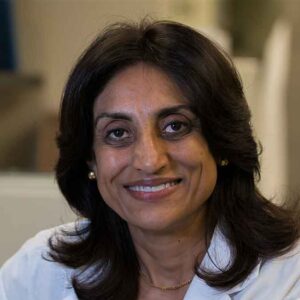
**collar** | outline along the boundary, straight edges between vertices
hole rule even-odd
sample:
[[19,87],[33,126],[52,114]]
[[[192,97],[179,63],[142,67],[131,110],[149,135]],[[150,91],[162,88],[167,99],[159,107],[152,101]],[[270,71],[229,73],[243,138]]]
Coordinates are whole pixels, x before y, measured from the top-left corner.
[[[245,280],[228,290],[222,290],[208,286],[205,281],[196,276],[195,275],[183,300],[195,300],[202,299],[218,300],[222,300],[231,299],[230,295],[239,292],[243,290],[255,280],[259,274],[261,263],[259,262],[252,272],[248,276]],[[201,264],[201,268],[211,272],[219,272],[229,267],[232,260],[232,255],[230,250],[230,246],[227,240],[221,231],[219,227],[216,227],[208,250]]]

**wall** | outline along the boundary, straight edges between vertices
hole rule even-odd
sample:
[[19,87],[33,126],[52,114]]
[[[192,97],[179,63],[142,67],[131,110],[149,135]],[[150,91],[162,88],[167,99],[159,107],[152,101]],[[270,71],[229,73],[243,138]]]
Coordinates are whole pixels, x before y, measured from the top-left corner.
[[8,174],[0,174],[0,232],[1,240],[0,265],[17,250],[23,244],[25,240],[31,237],[41,230],[75,220],[76,216],[70,210],[59,191],[52,175],[6,173]]
[[111,0],[88,0],[84,1],[76,0],[23,0],[15,2],[15,6],[20,60],[20,70],[24,72],[35,73],[41,74],[45,82],[43,100],[47,109],[51,112],[57,113],[62,90],[67,76],[76,59],[99,31],[99,30],[112,21],[121,20],[132,19],[136,20],[147,14],[155,15],[164,13],[164,8],[163,1],[153,0],[129,0],[125,1]]

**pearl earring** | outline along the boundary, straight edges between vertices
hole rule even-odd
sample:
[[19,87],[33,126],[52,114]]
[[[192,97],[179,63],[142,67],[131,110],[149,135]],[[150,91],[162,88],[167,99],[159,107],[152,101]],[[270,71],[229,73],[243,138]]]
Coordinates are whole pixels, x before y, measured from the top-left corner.
[[96,178],[96,176],[94,172],[92,171],[91,170],[88,174],[88,178],[91,180],[95,180]]
[[226,159],[223,159],[220,161],[220,165],[223,167],[227,166],[229,163],[230,162]]

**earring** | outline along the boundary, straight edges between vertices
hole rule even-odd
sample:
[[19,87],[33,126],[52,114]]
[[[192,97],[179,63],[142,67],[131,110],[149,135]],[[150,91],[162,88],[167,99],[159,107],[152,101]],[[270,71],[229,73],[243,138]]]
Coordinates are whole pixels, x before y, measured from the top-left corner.
[[95,180],[96,178],[96,176],[94,172],[92,171],[91,170],[88,174],[88,178],[91,180]]
[[226,159],[223,159],[220,161],[220,165],[223,167],[227,166],[229,163],[230,162]]

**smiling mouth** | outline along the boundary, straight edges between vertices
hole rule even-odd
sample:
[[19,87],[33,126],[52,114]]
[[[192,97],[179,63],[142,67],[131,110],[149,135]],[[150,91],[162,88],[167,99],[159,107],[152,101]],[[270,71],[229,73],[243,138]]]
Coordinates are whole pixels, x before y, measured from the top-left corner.
[[179,184],[182,180],[180,179],[175,179],[177,180],[166,182],[161,184],[155,185],[148,185],[150,184],[144,185],[136,185],[124,186],[129,190],[135,192],[153,193],[165,190],[169,188]]

